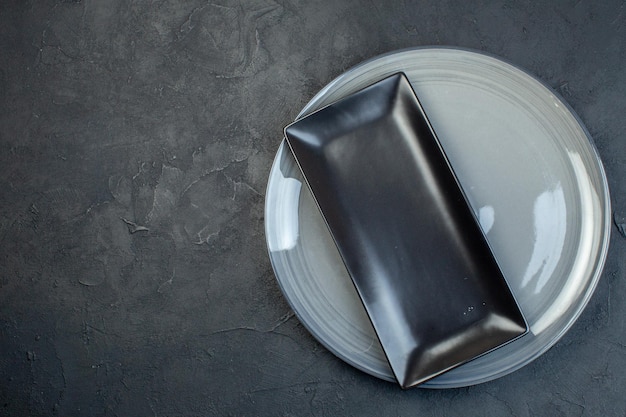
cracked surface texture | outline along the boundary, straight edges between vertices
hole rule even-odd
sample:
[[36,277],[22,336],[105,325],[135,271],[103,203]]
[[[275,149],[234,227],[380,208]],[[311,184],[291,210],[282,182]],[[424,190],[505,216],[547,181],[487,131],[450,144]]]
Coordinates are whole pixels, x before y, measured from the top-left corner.
[[[625,228],[626,210],[626,4],[622,1],[513,2],[505,0],[469,2],[368,1],[196,0],[10,0],[0,2],[0,415],[118,416],[259,416],[342,415],[623,416],[626,411],[626,302]],[[340,361],[314,340],[293,315],[278,288],[267,255],[263,226],[264,193],[271,163],[286,126],[313,95],[329,81],[360,61],[395,49],[426,45],[452,45],[486,51],[526,68],[560,92],[586,123],[604,162],[612,194],[615,225],[605,271],[593,299],[575,326],[556,346],[528,366],[500,380],[464,389],[404,391],[360,372]]]

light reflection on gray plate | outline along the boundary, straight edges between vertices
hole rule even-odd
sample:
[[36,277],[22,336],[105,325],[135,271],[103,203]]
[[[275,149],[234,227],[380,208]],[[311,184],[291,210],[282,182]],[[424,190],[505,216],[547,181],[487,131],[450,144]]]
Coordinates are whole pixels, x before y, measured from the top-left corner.
[[[601,163],[585,129],[570,108],[548,88],[522,70],[485,54],[450,48],[425,48],[399,51],[370,60],[341,75],[316,95],[300,113],[300,117],[401,70],[406,74],[422,104],[485,232],[496,257],[530,327],[530,332],[518,340],[427,382],[423,387],[446,388],[472,385],[501,377],[531,362],[558,341],[579,316],[595,289],[606,255],[610,230],[610,206],[607,183]],[[270,174],[266,198],[266,234],[271,261],[283,292],[301,321],[320,342],[345,361],[370,374],[386,380],[393,380],[393,376],[367,316],[320,214],[285,143],[280,146]]]

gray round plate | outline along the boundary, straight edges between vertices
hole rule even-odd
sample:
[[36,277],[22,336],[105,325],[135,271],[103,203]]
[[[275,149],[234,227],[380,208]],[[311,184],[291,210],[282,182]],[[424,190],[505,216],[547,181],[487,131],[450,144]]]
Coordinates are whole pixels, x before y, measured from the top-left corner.
[[[494,253],[530,327],[530,332],[519,339],[427,382],[423,387],[446,388],[472,385],[501,377],[531,362],[557,342],[576,320],[589,300],[599,279],[608,248],[610,229],[610,202],[606,178],[600,160],[585,128],[569,106],[548,87],[521,69],[485,54],[452,48],[422,48],[395,52],[372,59],[348,71],[330,83],[307,104],[298,117],[305,115],[394,73],[401,71],[406,74],[424,109],[486,234]],[[301,321],[320,342],[342,359],[365,372],[386,380],[394,379],[373,329],[320,214],[285,143],[279,149],[270,174],[266,196],[266,235],[272,265],[284,294]]]

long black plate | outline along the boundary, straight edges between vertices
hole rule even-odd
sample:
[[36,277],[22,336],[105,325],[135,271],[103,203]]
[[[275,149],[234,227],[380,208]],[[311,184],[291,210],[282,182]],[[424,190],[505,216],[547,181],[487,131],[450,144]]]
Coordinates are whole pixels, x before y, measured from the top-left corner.
[[414,386],[500,346],[526,333],[527,325],[458,182],[417,98],[404,74],[397,73],[293,123],[285,129],[287,141],[314,196],[368,314],[399,384],[404,388]]

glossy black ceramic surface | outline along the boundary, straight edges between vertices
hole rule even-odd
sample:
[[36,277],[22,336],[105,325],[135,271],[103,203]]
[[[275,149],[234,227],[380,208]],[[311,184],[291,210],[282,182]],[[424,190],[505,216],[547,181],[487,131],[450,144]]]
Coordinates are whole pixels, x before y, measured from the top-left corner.
[[405,388],[419,384],[516,338],[527,332],[527,326],[462,190],[412,89],[404,74],[398,73],[322,109],[285,128],[286,138],[323,215],[377,334],[399,384]]

